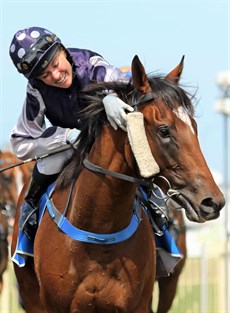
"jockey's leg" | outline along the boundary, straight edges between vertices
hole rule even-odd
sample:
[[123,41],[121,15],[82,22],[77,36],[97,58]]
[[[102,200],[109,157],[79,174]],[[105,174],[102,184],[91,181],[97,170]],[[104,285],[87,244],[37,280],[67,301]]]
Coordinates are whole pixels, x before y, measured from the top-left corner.
[[33,171],[32,177],[28,191],[26,196],[25,201],[21,207],[20,212],[19,226],[21,230],[25,233],[29,240],[33,240],[36,233],[38,220],[38,212],[36,209],[39,201],[42,195],[51,183],[57,178],[57,174],[51,175],[45,175],[40,173],[37,168],[36,164]]
[[145,206],[147,210],[149,218],[153,228],[154,232],[156,232],[156,230],[154,224],[156,224],[157,228],[161,231],[165,230],[166,226],[167,228],[168,220],[167,215],[169,210],[166,203],[166,196],[158,186],[154,186],[152,190],[148,191],[144,188],[139,186],[139,190],[144,198],[148,203],[148,206]]
[[38,160],[35,166],[33,171],[32,178],[28,192],[25,198],[25,201],[21,208],[20,215],[19,225],[22,230],[30,240],[34,240],[37,228],[38,217],[37,206],[42,195],[46,190],[51,183],[54,182],[58,175],[69,160],[73,154],[73,150],[71,149],[46,157],[42,159]]

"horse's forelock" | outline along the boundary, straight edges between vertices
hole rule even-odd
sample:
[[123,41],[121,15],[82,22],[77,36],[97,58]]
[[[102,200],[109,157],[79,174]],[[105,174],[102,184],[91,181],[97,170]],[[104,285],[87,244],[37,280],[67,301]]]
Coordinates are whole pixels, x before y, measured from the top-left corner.
[[164,104],[172,109],[177,108],[178,104],[182,105],[187,112],[192,116],[194,115],[194,108],[192,102],[192,100],[196,97],[185,90],[183,86],[175,82],[165,79],[161,76],[153,76],[153,75],[148,77],[151,88],[152,88],[155,99],[162,99]]

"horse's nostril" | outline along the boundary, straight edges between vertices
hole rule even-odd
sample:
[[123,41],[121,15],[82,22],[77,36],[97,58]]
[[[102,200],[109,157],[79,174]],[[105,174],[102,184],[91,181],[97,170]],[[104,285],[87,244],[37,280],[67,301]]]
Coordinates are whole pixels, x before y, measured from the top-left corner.
[[214,202],[212,198],[207,198],[203,200],[201,204],[202,208],[203,211],[207,213],[213,213],[215,211],[219,211],[220,209],[218,205]]
[[210,197],[211,198],[207,198],[202,201],[202,204],[208,206],[213,206],[214,204],[214,202],[212,198]]

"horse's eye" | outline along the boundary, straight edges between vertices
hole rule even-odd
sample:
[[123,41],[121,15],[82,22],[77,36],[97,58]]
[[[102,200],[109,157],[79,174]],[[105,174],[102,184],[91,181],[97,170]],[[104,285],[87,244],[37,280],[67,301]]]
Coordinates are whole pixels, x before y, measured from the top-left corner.
[[163,138],[167,138],[170,137],[170,132],[168,126],[161,126],[158,130],[159,135]]

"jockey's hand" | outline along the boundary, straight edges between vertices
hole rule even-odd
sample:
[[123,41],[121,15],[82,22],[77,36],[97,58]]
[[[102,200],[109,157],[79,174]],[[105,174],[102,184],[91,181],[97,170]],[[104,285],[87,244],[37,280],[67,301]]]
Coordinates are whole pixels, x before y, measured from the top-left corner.
[[133,112],[134,110],[132,107],[124,102],[115,95],[113,94],[109,94],[103,98],[103,102],[108,121],[109,121],[112,127],[116,130],[118,129],[118,126],[125,131],[126,131],[126,114],[125,110],[130,111],[128,112]]
[[75,128],[73,129],[68,129],[66,133],[66,142],[70,144],[75,147],[77,145],[78,137],[80,133],[80,130],[79,130]]

